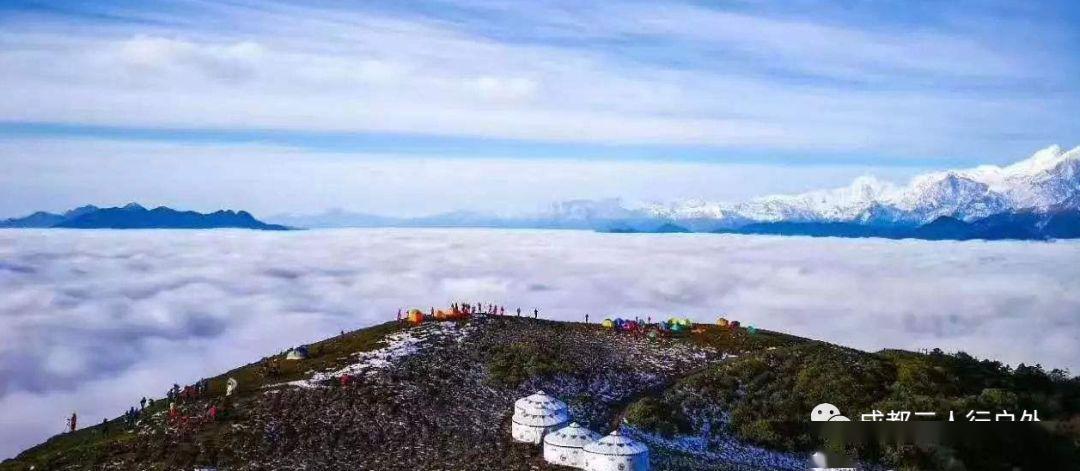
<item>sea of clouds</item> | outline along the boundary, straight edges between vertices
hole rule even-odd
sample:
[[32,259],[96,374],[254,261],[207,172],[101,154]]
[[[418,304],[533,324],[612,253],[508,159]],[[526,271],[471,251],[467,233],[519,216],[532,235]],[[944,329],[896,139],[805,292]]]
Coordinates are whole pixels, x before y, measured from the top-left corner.
[[159,397],[175,382],[189,383],[298,344],[393,319],[398,308],[444,306],[456,300],[504,303],[509,310],[540,308],[541,317],[574,320],[615,315],[665,317],[676,313],[710,323],[720,314],[750,324],[869,350],[887,347],[960,350],[1013,363],[1024,362],[1080,370],[1080,242],[942,242],[796,238],[719,235],[628,235],[567,231],[424,230],[317,230],[279,233],[232,230],[196,231],[112,231],[0,230],[0,456],[5,458],[62,430],[65,417],[76,410],[85,426],[119,414],[144,396]]

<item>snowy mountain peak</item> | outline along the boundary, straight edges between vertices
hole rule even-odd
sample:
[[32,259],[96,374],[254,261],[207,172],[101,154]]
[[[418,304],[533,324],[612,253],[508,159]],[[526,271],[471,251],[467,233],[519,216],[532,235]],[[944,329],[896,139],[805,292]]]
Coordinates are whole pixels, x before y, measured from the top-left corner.
[[1008,175],[1027,175],[1032,176],[1044,172],[1051,171],[1063,163],[1070,160],[1074,161],[1080,159],[1080,146],[1074,148],[1068,151],[1057,145],[1053,145],[1037,152],[1027,159],[1015,163],[1004,167],[1003,172]]
[[1068,151],[1056,145],[1041,150],[1025,159],[1006,166],[986,165],[973,168],[933,172],[914,177],[905,185],[898,185],[869,176],[860,176],[846,187],[811,191],[799,194],[773,195],[733,204],[686,201],[669,205],[655,205],[650,211],[653,215],[674,219],[713,218],[720,227],[746,221],[769,222],[856,222],[866,224],[926,223],[942,216],[948,216],[967,221],[1003,212],[1032,210],[1045,211],[1055,208],[1073,208],[1080,195],[1080,146]]
[[620,199],[614,198],[599,200],[573,200],[555,203],[551,207],[546,217],[564,220],[575,220],[579,221],[617,219],[627,218],[635,215],[634,211],[626,208]]

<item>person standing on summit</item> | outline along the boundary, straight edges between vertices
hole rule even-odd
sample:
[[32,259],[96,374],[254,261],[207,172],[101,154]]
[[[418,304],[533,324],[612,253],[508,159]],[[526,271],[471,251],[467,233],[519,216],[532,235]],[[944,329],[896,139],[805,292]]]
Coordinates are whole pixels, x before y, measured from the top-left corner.
[[77,428],[77,416],[75,412],[73,412],[69,420],[68,419],[69,424],[70,432],[75,432]]
[[538,309],[534,308],[534,319],[538,319]]

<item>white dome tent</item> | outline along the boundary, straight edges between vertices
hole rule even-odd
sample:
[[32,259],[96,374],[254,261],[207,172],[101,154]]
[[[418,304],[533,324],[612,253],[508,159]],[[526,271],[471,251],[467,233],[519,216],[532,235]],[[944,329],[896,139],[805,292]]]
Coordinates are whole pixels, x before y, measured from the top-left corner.
[[511,431],[514,440],[520,442],[540,444],[545,434],[549,432],[564,427],[569,421],[569,414],[566,404],[548,395],[542,391],[538,392],[515,402]]
[[547,434],[543,440],[543,456],[548,463],[584,469],[583,448],[586,444],[599,440],[601,436],[597,433],[580,426],[575,422],[566,427],[559,429]]
[[544,391],[540,390],[532,395],[519,399],[515,401],[514,412],[516,414],[531,408],[533,409],[540,408],[567,411],[568,409],[567,405],[563,402],[554,397],[547,394]]
[[649,452],[647,447],[641,443],[621,435],[617,429],[609,435],[599,440],[588,444],[583,447],[584,469],[588,471],[647,471],[649,467]]

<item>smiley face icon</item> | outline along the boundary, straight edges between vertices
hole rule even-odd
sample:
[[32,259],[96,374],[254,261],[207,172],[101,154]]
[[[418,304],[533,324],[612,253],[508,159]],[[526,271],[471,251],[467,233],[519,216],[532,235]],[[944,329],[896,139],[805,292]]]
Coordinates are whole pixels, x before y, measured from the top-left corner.
[[836,406],[828,403],[823,403],[814,407],[811,413],[811,421],[816,422],[839,421],[849,421],[849,419],[841,414]]

